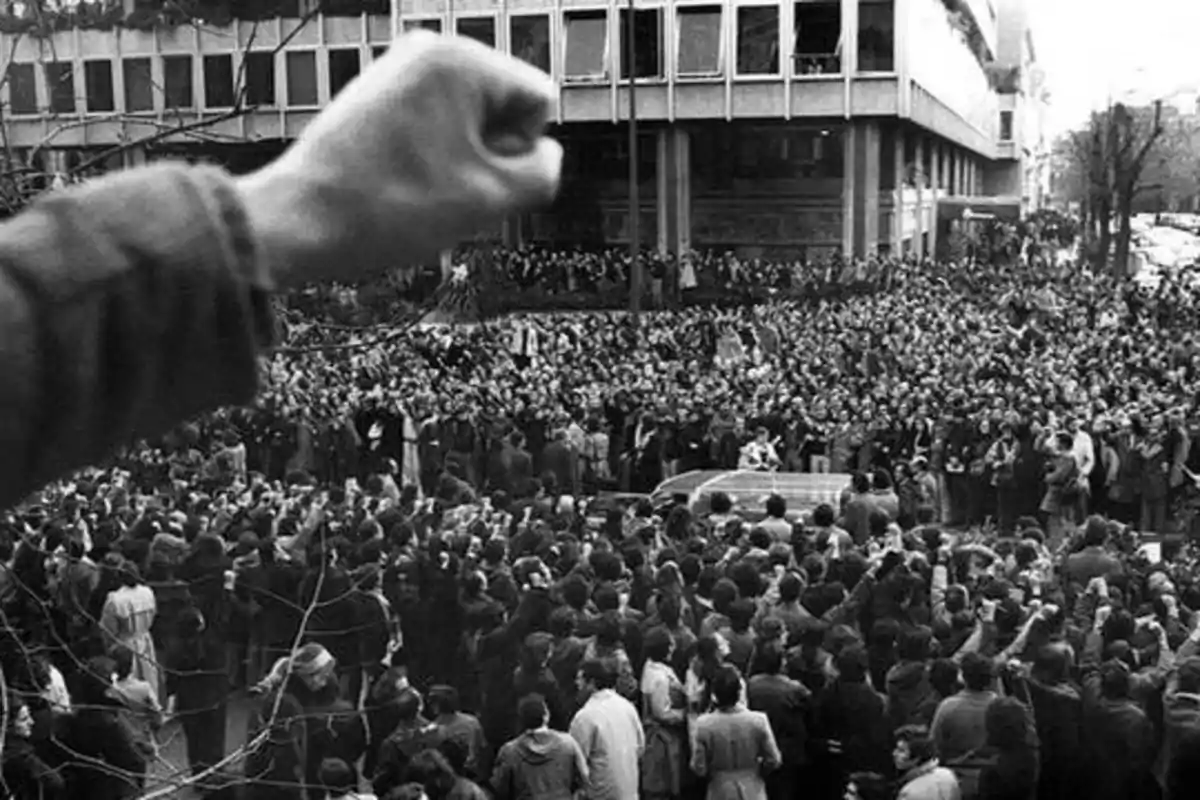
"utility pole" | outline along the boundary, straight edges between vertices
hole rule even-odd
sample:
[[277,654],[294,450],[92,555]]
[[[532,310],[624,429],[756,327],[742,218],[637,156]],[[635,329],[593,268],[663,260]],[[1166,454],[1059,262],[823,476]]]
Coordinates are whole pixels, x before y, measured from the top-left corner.
[[640,252],[640,203],[638,182],[639,174],[638,166],[639,160],[636,96],[635,34],[635,0],[628,0],[627,21],[625,33],[625,51],[629,77],[628,96],[628,138],[629,172],[628,202],[629,208],[630,302],[630,311],[636,317],[640,313],[644,280]]

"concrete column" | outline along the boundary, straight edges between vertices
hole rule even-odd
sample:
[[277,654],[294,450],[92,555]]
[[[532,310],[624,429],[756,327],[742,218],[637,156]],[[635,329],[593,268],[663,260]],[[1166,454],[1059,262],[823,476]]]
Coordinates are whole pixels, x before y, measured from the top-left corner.
[[690,249],[691,220],[690,191],[690,139],[686,130],[672,126],[658,131],[657,140],[656,183],[657,244],[659,252],[680,254]]
[[899,256],[903,251],[903,224],[906,211],[904,203],[904,194],[905,178],[907,173],[905,161],[905,148],[906,136],[902,125],[898,125],[893,136],[893,149],[894,153],[893,162],[894,173],[893,184],[893,210],[891,230],[889,234],[892,256]]
[[145,147],[140,146],[130,148],[122,152],[123,167],[127,169],[145,165],[147,162]]
[[856,232],[855,174],[858,133],[857,126],[850,122],[846,122],[841,131],[843,149],[842,224],[842,238],[841,249],[844,256],[849,257],[855,252]]
[[879,222],[879,199],[881,188],[880,173],[881,133],[879,123],[874,121],[854,122],[856,129],[854,155],[853,187],[855,200],[854,216],[855,226],[855,254],[861,256],[873,255],[877,252],[880,239]]
[[503,222],[501,231],[503,244],[509,248],[519,247],[523,242],[523,229],[521,215],[509,215]]
[[930,175],[926,173],[925,167],[926,147],[926,139],[925,135],[918,135],[915,145],[915,161],[917,165],[916,197],[917,207],[916,228],[913,235],[913,246],[912,250],[915,257],[919,259],[924,256],[924,247],[923,236],[928,230],[926,202],[930,196],[927,190],[927,183],[930,179]]
[[944,174],[943,167],[943,148],[941,142],[934,140],[931,144],[933,151],[931,161],[931,179],[932,195],[928,249],[930,257],[936,255],[938,234],[938,199],[946,194],[941,187]]

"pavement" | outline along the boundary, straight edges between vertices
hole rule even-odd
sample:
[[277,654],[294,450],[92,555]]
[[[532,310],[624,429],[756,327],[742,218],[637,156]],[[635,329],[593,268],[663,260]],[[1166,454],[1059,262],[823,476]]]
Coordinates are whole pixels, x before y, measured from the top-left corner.
[[[190,774],[186,753],[186,741],[181,725],[176,721],[169,721],[159,733],[159,760],[149,768],[145,789],[147,793],[156,791],[172,785],[176,786]],[[231,696],[227,711],[226,754],[234,752],[247,741],[247,729],[255,703],[243,692],[236,692]],[[195,792],[185,788],[178,788],[168,797],[175,798],[192,798],[197,796]]]

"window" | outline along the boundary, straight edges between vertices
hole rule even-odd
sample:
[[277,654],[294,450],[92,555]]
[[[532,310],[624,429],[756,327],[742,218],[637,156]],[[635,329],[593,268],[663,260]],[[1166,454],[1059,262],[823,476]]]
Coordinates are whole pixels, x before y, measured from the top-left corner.
[[364,13],[372,15],[388,15],[390,12],[388,0],[324,0],[321,4],[321,12],[326,16],[357,17]]
[[193,61],[190,55],[164,56],[164,106],[168,109],[184,109],[194,107]]
[[802,0],[794,4],[795,23],[794,74],[803,75],[837,74],[841,72],[841,3],[822,1]]
[[317,88],[316,61],[314,52],[308,51],[286,52],[286,73],[287,101],[289,106],[317,106],[319,102]]
[[723,74],[724,58],[722,28],[722,10],[720,6],[699,6],[695,7],[682,7],[677,10],[677,71],[680,76],[710,76]]
[[495,18],[490,16],[459,18],[456,22],[457,31],[458,35],[474,39],[490,47],[495,47],[496,35],[496,27]]
[[435,33],[442,33],[442,21],[438,18],[425,18],[423,19],[416,19],[404,20],[403,25],[403,31],[424,30],[429,30]]
[[10,89],[10,109],[12,114],[36,114],[38,110],[36,90],[36,73],[34,64],[20,63],[11,63],[8,68],[8,81]]
[[73,66],[72,62],[54,62],[45,64],[45,72],[51,112],[61,114],[72,114],[76,112]]
[[247,103],[253,106],[272,106],[277,104],[276,94],[275,55],[270,52],[251,52],[246,54],[244,66],[245,94]]
[[773,75],[779,73],[779,10],[777,6],[749,6],[737,8],[737,73],[741,75]]
[[513,55],[546,72],[551,71],[550,44],[550,20],[548,15],[518,15],[510,17],[510,48]]
[[387,52],[389,48],[386,46],[374,46],[372,49],[372,60],[378,60],[382,58]]
[[203,66],[204,76],[204,103],[207,108],[229,108],[235,105],[233,62],[232,55],[226,54],[204,56]]
[[87,111],[98,113],[111,112],[115,111],[115,99],[112,69],[112,62],[108,60],[89,60],[84,62],[85,90]]
[[1009,110],[1000,111],[999,140],[1006,142],[1012,141],[1013,137],[1013,112]]
[[894,55],[895,9],[893,0],[862,0],[859,6],[858,39],[858,70],[865,72],[890,72],[895,70]]
[[124,83],[125,105],[125,112],[135,112],[152,111],[154,107],[151,63],[149,58],[131,58],[123,60],[122,64]]
[[360,73],[360,55],[357,49],[344,48],[330,50],[328,54],[329,66],[330,98],[334,97]]
[[565,57],[564,62],[565,78],[569,80],[602,80],[608,76],[609,50],[607,11],[596,11],[564,12],[565,43]]
[[[634,11],[633,32],[633,77],[643,79],[660,78],[664,76],[662,18],[660,9],[643,9]],[[617,38],[621,45],[621,79],[626,80],[630,78],[629,51],[626,41],[629,32],[628,9],[621,9],[619,13],[619,33]]]

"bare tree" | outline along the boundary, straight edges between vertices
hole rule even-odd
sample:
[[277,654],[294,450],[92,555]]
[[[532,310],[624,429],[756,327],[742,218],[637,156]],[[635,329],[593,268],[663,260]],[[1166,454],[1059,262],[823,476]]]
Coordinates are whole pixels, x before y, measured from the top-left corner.
[[[1093,114],[1085,128],[1068,134],[1060,149],[1065,162],[1068,190],[1074,189],[1084,211],[1085,229],[1089,236],[1094,264],[1098,268],[1105,268],[1112,250],[1113,269],[1123,272],[1128,258],[1131,235],[1131,220],[1135,198],[1144,188],[1143,175],[1153,149],[1164,133],[1162,102],[1158,101],[1148,108],[1133,109],[1119,102]],[[1115,246],[1112,228],[1114,214],[1117,225]]]

